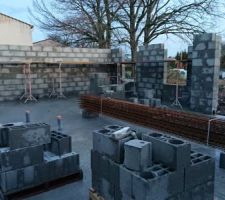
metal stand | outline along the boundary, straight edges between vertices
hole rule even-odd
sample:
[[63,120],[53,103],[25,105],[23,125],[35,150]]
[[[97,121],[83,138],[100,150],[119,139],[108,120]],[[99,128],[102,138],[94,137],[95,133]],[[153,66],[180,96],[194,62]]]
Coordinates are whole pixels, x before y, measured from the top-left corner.
[[59,62],[59,96],[58,94],[57,98],[65,98],[67,97],[63,94],[62,87],[62,72],[61,68],[62,62]]
[[23,67],[24,81],[24,94],[20,97],[20,101],[21,100],[26,97],[27,97],[27,79],[28,79],[26,71],[26,66],[24,63]]
[[[183,110],[183,108],[179,100],[179,91],[178,76],[178,70],[177,70],[176,74],[177,72],[176,77],[176,92],[175,101],[170,105],[178,107],[182,110]],[[178,69],[179,61],[178,63],[177,65],[177,69]]]
[[[25,90],[24,95],[22,95],[20,99],[23,100],[21,99],[26,98],[24,103],[27,103],[27,101],[36,101],[37,103],[37,99],[32,95],[32,86],[31,71],[31,63],[26,64],[28,65],[24,65],[24,69],[25,81],[25,85],[24,83]],[[28,84],[28,88],[27,86]]]
[[55,89],[55,81],[53,77],[52,79],[52,90],[49,96],[49,98],[56,96],[57,96],[57,93]]

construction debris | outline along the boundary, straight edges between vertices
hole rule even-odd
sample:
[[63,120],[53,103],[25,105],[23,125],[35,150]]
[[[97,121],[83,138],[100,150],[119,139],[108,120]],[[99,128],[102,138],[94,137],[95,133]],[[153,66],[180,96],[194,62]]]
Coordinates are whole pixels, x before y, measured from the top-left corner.
[[[126,199],[133,200],[154,200],[158,199],[171,200],[193,200],[202,199],[213,200],[214,196],[215,160],[209,156],[191,150],[191,144],[183,140],[163,134],[152,132],[143,134],[142,139],[134,139],[128,135],[125,143],[124,139],[116,140],[109,136],[114,132],[106,128],[93,132],[93,148],[91,152],[92,187],[103,198],[109,200],[122,200]],[[116,145],[111,145],[111,153],[109,156],[109,144],[118,144]],[[96,141],[102,141],[96,145]],[[117,159],[119,154],[121,159]]]

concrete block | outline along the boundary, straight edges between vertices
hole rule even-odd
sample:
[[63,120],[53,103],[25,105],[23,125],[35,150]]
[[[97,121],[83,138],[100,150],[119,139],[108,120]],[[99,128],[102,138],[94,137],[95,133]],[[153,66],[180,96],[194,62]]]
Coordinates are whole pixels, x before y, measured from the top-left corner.
[[64,134],[58,131],[52,131],[51,134],[51,143],[49,144],[50,146],[50,151],[55,154],[60,156],[64,154],[69,153],[72,151],[72,147],[71,144],[72,140],[71,136]]
[[41,145],[37,146],[34,146],[26,148],[17,149],[15,150],[11,150],[8,148],[4,148],[4,149],[0,154],[0,162],[1,170],[2,172],[7,171],[13,170],[26,167],[32,165],[38,164],[42,162],[43,162],[43,146]]
[[17,175],[17,170],[12,170],[14,171],[10,171],[1,173],[1,180],[0,182],[1,186],[1,190],[5,193],[11,190],[16,190],[18,186]]
[[57,156],[54,154],[50,152],[44,152],[44,159],[47,166],[48,178],[48,180],[55,180],[66,176],[71,175],[75,173],[78,173],[80,169],[79,162],[79,154],[78,154],[74,152],[68,153],[61,156]]
[[189,191],[186,192],[185,191],[183,196],[185,200],[193,199],[194,200],[214,200],[214,181],[209,181],[201,185],[199,185]]
[[149,104],[150,100],[148,99],[139,99],[139,103],[144,105],[148,105],[149,107]]
[[33,124],[28,124],[20,126],[10,127],[8,128],[9,146],[11,149],[15,149],[20,148],[32,146],[41,145],[45,144],[50,143],[51,139],[50,138],[50,125],[43,123],[35,123]]
[[114,132],[119,130],[123,128],[122,126],[118,125],[108,125],[103,128],[111,131]]
[[215,175],[215,160],[209,156],[196,152],[192,152],[191,155],[191,166],[185,168],[185,191],[190,190],[190,189],[195,187],[195,186],[203,184],[207,182],[208,181],[214,181]]
[[100,129],[102,130],[94,131],[93,134],[93,150],[98,152],[109,157],[110,158],[114,161],[118,163],[123,163],[124,157],[124,143],[132,139],[134,137],[130,136],[126,137],[120,140],[117,140],[113,138],[112,139],[111,133],[113,132],[107,129]]
[[103,178],[101,178],[100,185],[100,193],[103,198],[109,200],[114,200],[115,189],[114,186],[111,185],[108,180],[107,180]]
[[210,181],[204,184],[196,186],[196,187],[188,191],[172,196],[167,199],[168,200],[201,200],[214,200],[214,182]]
[[24,123],[22,122],[15,122],[17,123],[12,123],[4,124],[0,125],[0,147],[8,147],[9,143],[8,138],[9,140],[8,135],[8,128],[10,127],[14,127],[24,125]]
[[184,185],[184,175],[183,171],[175,171],[171,170],[165,166],[161,165],[155,165],[145,172],[141,174],[141,176],[137,175],[137,174],[133,176],[132,181],[132,190],[134,199],[148,200],[165,199],[166,199],[172,195],[174,195],[183,191]]
[[152,147],[150,142],[142,141],[144,140],[140,140],[134,139],[136,140],[131,140],[125,143],[124,146],[125,151],[124,160],[124,165],[129,169],[137,171],[142,171],[151,166],[152,164]]
[[126,194],[128,196],[132,196],[133,192],[132,191],[132,183],[133,173],[136,173],[129,170],[125,168],[127,167],[121,165],[120,168],[120,182],[119,186],[122,193],[122,194]]
[[185,167],[190,166],[190,160],[191,144],[183,140],[175,138],[176,137],[169,137],[165,135],[158,133],[154,132],[152,133],[144,134],[143,136],[143,140],[151,142],[152,144],[153,161],[159,162],[164,164],[168,166],[173,169],[178,170],[184,169]]
[[221,152],[220,155],[220,166],[219,164],[220,168],[225,169],[225,152]]

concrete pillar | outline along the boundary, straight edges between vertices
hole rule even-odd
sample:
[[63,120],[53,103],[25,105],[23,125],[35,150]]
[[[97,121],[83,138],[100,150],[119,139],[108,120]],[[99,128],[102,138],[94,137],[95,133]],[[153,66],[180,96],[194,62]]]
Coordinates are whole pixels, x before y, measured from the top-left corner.
[[221,37],[211,33],[207,33],[199,35],[194,37],[193,49],[192,54],[192,64],[191,87],[191,95],[190,106],[193,111],[202,112],[200,113],[210,114],[214,113],[217,109],[218,103],[218,97],[219,75],[220,66],[221,50]]
[[167,57],[167,50],[164,49],[164,44],[154,44],[152,45],[139,47],[139,51],[138,51],[136,67],[137,73],[136,71],[137,79],[137,91],[139,98],[147,98],[145,94],[147,89],[148,90],[153,90],[154,92],[154,98],[160,98],[161,100],[163,87],[164,77],[164,73],[166,65],[165,65],[164,61]]

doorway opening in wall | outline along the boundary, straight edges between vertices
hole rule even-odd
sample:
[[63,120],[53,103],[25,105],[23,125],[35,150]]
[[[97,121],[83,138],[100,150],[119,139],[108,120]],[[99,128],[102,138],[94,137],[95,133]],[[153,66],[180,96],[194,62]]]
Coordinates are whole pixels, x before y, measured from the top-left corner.
[[172,60],[169,62],[167,62],[166,73],[165,82],[163,83],[170,85],[174,85],[179,84],[177,85],[185,86],[187,83],[187,72],[188,64],[187,60]]

